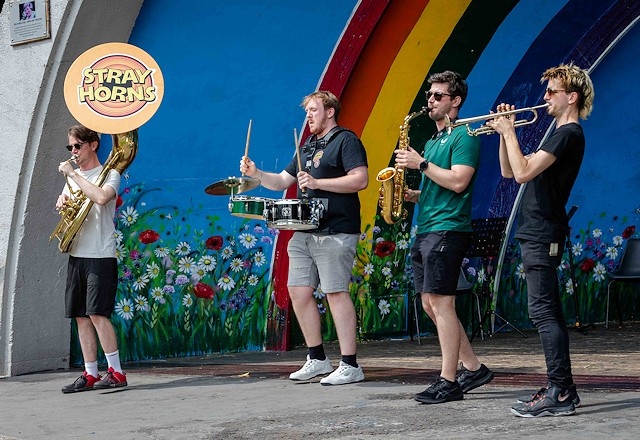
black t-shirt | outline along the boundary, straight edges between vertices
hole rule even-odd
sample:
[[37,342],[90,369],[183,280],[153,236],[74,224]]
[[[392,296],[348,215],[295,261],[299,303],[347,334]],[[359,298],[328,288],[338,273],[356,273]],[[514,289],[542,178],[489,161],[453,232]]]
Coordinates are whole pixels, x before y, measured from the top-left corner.
[[[346,175],[351,170],[360,166],[367,166],[367,158],[365,149],[359,138],[351,131],[341,127],[336,127],[321,139],[317,139],[315,135],[309,136],[300,150],[300,160],[302,168],[317,179],[341,177]],[[323,199],[327,202],[326,211],[326,217],[320,220],[318,231],[333,233],[360,233],[361,229],[360,208],[360,201],[357,193],[337,193],[320,190],[312,190],[307,188],[307,197]],[[297,159],[295,156],[284,171],[295,177],[298,171]],[[304,196],[298,187],[298,199]]]
[[552,243],[563,242],[570,230],[565,207],[578,174],[583,159],[585,147],[585,137],[581,126],[577,123],[569,123],[557,128],[548,140],[544,142],[541,149],[556,156],[556,160],[551,166],[528,183],[523,193],[518,220],[519,224],[515,236],[516,238],[530,240],[545,243]]

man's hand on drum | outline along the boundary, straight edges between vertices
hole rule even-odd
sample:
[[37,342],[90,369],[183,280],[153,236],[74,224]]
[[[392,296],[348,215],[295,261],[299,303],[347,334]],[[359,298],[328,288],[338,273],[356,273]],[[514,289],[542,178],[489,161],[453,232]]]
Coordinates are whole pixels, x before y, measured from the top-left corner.
[[251,177],[257,172],[257,167],[255,163],[248,157],[247,156],[243,156],[240,161],[240,172],[244,175]]
[[300,171],[297,175],[298,184],[301,189],[309,188],[310,189],[315,190],[319,188],[318,180],[313,177],[308,173],[304,171]]

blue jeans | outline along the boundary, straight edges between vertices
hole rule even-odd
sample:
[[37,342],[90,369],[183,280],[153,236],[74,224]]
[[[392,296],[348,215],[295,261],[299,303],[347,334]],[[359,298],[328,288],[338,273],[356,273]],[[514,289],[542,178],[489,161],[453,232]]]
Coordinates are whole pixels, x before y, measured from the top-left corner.
[[522,258],[527,285],[529,317],[537,329],[539,334],[545,358],[549,385],[561,388],[565,388],[573,384],[569,351],[569,336],[562,309],[557,273],[557,268],[560,264],[564,248],[564,243],[558,243],[557,255],[550,255],[550,244],[524,240],[520,240]]

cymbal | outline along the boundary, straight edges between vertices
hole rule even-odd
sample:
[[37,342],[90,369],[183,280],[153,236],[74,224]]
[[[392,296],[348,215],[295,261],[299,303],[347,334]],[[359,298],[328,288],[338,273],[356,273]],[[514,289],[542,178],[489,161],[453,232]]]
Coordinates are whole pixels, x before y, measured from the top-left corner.
[[205,188],[205,193],[212,195],[220,195],[239,194],[257,187],[260,185],[260,180],[249,176],[243,176],[239,177],[231,177],[214,183]]

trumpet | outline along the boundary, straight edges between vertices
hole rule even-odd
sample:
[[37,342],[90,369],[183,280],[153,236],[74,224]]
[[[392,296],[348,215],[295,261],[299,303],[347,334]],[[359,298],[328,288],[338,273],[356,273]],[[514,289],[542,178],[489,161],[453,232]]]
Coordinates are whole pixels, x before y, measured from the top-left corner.
[[521,119],[514,121],[514,126],[519,127],[531,124],[537,121],[538,117],[538,110],[549,107],[548,103],[537,106],[495,113],[469,118],[459,119],[452,123],[448,116],[445,116],[447,129],[449,132],[454,128],[464,125],[466,125],[467,131],[469,135],[474,136],[486,134],[494,134],[495,130],[483,124],[479,128],[472,129],[470,125],[476,122],[484,121],[503,116],[509,117],[511,115],[524,112],[530,112],[532,115],[531,119]]

